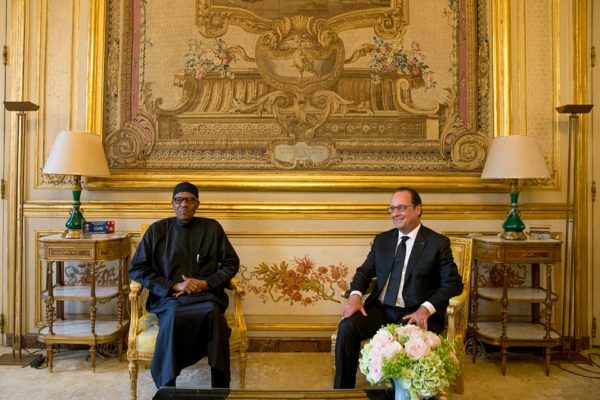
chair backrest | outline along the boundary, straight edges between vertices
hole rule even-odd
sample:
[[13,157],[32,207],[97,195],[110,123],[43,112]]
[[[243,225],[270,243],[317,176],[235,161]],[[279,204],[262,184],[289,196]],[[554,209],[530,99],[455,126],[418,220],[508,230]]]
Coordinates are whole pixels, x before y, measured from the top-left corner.
[[472,250],[473,240],[469,238],[459,237],[450,237],[451,246],[451,250],[460,275],[461,275],[464,287],[464,290],[469,290],[470,283],[472,256]]

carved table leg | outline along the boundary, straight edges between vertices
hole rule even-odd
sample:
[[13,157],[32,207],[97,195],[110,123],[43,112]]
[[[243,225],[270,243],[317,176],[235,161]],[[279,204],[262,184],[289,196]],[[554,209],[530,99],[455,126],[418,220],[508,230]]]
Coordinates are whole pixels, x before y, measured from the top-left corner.
[[92,370],[95,374],[96,358],[96,345],[95,343],[91,345],[90,346],[90,353],[92,366]]
[[472,363],[476,363],[477,349],[477,332],[476,334],[478,328],[477,324],[478,316],[478,273],[479,261],[474,261],[473,280],[471,284],[470,295],[471,293],[471,315],[473,323],[473,332],[471,344],[472,359]]
[[48,362],[47,360],[49,371],[52,372],[53,372],[53,346],[51,345],[47,345],[47,354]]
[[507,346],[504,346],[504,344],[501,348],[501,354],[502,358],[501,363],[501,370],[503,377],[506,373],[507,355]]
[[92,265],[91,273],[90,312],[90,316],[91,334],[93,338],[93,342],[90,347],[90,351],[92,366],[92,371],[95,372],[96,360],[96,347],[97,345],[95,328],[96,322],[96,261]]
[[546,376],[549,376],[551,361],[551,349],[550,347],[546,347],[545,351],[546,365]]
[[122,360],[123,348],[123,340],[121,339],[120,338],[118,342],[118,346],[119,362],[123,361]]

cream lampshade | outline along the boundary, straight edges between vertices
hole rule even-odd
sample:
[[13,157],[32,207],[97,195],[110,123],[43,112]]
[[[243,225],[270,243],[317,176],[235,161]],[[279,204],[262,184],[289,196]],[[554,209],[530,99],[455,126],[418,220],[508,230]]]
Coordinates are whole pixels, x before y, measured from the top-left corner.
[[541,149],[535,138],[531,136],[512,135],[494,138],[488,153],[485,165],[481,175],[482,179],[511,179],[511,209],[507,218],[503,225],[504,232],[500,236],[505,239],[526,239],[523,231],[525,227],[520,217],[518,207],[519,179],[530,179],[535,178],[542,179],[551,177]]
[[108,177],[110,173],[103,148],[101,137],[93,133],[64,131],[58,134],[53,145],[43,170],[43,174],[74,175],[74,184],[72,189],[73,197],[73,207],[69,218],[66,223],[67,233],[66,238],[82,238],[82,228],[85,220],[80,209],[80,197],[82,188],[81,181],[81,176],[96,177]]

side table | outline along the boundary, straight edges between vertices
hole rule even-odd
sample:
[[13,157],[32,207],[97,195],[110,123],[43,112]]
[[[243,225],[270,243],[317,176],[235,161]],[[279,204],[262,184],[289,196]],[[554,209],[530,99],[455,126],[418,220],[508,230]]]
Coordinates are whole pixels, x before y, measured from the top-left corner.
[[[552,314],[553,304],[558,300],[558,296],[552,292],[552,266],[561,264],[561,241],[553,239],[541,240],[507,240],[492,236],[474,237],[473,257],[474,261],[473,276],[471,288],[471,321],[469,325],[471,334],[485,343],[501,346],[502,359],[502,375],[506,373],[507,348],[512,346],[545,347],[546,375],[550,375],[551,349],[560,343],[560,334],[552,328]],[[503,277],[502,287],[478,287],[479,267],[481,263],[491,263],[501,265]],[[524,264],[531,265],[531,287],[509,287],[509,268],[510,264]],[[500,321],[478,322],[478,304],[480,299],[501,303]],[[510,321],[508,307],[510,303],[531,303],[531,322]],[[540,287],[540,264],[546,264],[545,279],[545,287]],[[540,304],[545,304],[545,317],[540,319]],[[473,340],[473,363],[476,357],[476,342]]]
[[[79,239],[66,239],[60,234],[41,237],[38,242],[41,264],[46,266],[46,288],[42,293],[46,306],[46,326],[38,331],[38,340],[47,345],[48,366],[51,373],[53,366],[53,345],[58,344],[80,344],[89,345],[93,372],[95,372],[96,346],[99,344],[117,342],[120,359],[122,355],[122,339],[126,331],[128,321],[124,321],[124,297],[128,290],[128,279],[126,274],[130,252],[130,239],[127,233],[117,232],[118,233],[93,235]],[[77,286],[65,286],[63,282],[64,262],[80,261],[89,270],[90,284]],[[118,282],[116,286],[97,286],[97,267],[101,261],[118,260]],[[90,306],[89,317],[84,318],[65,319],[63,308],[65,301],[87,302]],[[96,309],[97,302],[103,303],[114,299],[117,303],[117,315],[97,320]]]

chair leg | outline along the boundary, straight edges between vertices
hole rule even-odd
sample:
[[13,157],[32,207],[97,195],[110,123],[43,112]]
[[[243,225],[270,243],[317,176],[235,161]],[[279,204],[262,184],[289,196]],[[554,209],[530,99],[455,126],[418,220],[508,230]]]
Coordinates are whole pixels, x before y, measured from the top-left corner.
[[335,369],[336,371],[335,364],[335,351],[337,335],[337,329],[331,336],[331,347],[330,351],[331,353],[333,362],[332,367],[333,372],[335,375]]
[[137,387],[138,369],[138,365],[136,360],[130,360],[129,365],[130,387],[130,392],[131,400],[137,400]]
[[246,350],[240,350],[238,355],[239,367],[239,384],[241,389],[245,388],[246,369],[247,361],[247,355]]

